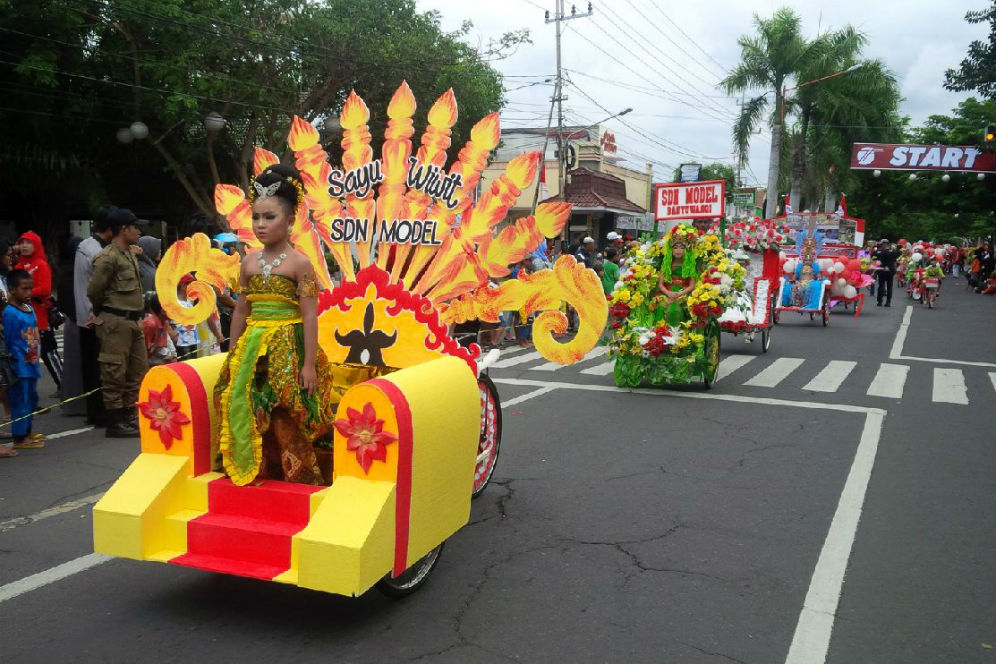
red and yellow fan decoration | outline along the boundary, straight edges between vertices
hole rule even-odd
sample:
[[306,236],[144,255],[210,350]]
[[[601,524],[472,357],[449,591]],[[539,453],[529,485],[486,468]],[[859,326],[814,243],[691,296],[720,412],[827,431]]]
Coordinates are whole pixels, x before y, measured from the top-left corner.
[[[538,151],[520,155],[474,200],[482,172],[501,135],[497,111],[476,122],[467,141],[447,168],[447,152],[459,109],[450,89],[428,109],[427,126],[417,145],[413,142],[416,99],[404,81],[389,101],[382,153],[375,159],[368,122],[371,114],[363,99],[352,91],[340,112],[343,155],[341,167],[331,165],[314,126],[295,116],[287,140],[304,183],[305,203],[299,206],[291,237],[292,245],[311,259],[323,289],[333,289],[324,253],[331,254],[343,276],[343,283],[320,299],[321,343],[335,357],[336,332],[348,328],[338,318],[347,313],[356,319],[350,327],[371,333],[371,327],[402,338],[405,326],[387,320],[405,308],[424,329],[413,343],[430,347],[446,324],[475,320],[497,322],[501,311],[522,310],[536,316],[533,335],[536,348],[543,357],[563,365],[580,360],[596,343],[607,319],[607,306],[597,274],[563,255],[552,268],[495,285],[492,281],[509,276],[510,267],[535,250],[543,239],[559,237],[570,215],[570,204],[556,202],[540,204],[533,214],[498,229],[519,196],[536,178],[542,156]],[[157,276],[157,289],[168,316],[189,325],[203,320],[214,305],[213,288],[238,281],[238,258],[211,248],[205,235],[196,235],[169,247]],[[250,204],[241,188],[231,185],[217,185],[214,204],[250,252],[261,247],[252,232]],[[190,293],[200,299],[196,307],[186,309],[175,299],[176,285],[187,272],[196,272]],[[565,303],[579,312],[579,334],[562,344],[554,336],[567,330],[567,319],[560,310]],[[257,147],[253,160],[256,175],[279,160],[275,154]],[[387,291],[392,301],[367,308]],[[401,351],[411,338],[390,352]]]

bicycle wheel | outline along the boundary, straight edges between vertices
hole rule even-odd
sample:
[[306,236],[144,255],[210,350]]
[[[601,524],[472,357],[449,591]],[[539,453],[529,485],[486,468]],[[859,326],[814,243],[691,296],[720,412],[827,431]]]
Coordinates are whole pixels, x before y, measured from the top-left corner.
[[490,481],[495,468],[500,447],[502,431],[502,415],[500,401],[497,389],[488,375],[482,374],[478,379],[481,402],[481,427],[472,494],[472,498],[476,498],[483,492]]
[[403,572],[398,577],[392,577],[391,571],[375,584],[377,589],[390,597],[400,598],[411,594],[424,584],[433,569],[437,563],[444,545],[441,543]]

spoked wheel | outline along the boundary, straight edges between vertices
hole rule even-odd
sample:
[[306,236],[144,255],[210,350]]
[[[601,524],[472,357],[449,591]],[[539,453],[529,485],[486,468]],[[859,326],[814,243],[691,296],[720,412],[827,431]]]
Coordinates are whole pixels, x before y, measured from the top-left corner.
[[401,598],[414,592],[425,582],[438,561],[444,544],[442,543],[417,561],[397,577],[392,577],[390,572],[375,584],[377,589],[390,597]]
[[770,339],[771,341],[770,332],[770,328],[766,328],[761,330],[761,342],[762,352],[766,353],[770,346]]
[[718,325],[714,324],[708,328],[705,343],[705,356],[707,363],[703,376],[704,385],[706,389],[710,389],[715,381],[720,361],[720,336]]
[[502,431],[502,416],[499,396],[495,385],[485,373],[478,378],[478,383],[481,401],[481,427],[472,494],[472,498],[476,498],[483,492],[490,481],[494,471],[499,453]]
[[822,322],[824,327],[827,327],[829,323],[830,313],[830,309],[828,304],[824,304],[822,311]]
[[779,323],[780,315],[779,311],[776,307],[773,311],[772,315],[772,319],[775,325]]

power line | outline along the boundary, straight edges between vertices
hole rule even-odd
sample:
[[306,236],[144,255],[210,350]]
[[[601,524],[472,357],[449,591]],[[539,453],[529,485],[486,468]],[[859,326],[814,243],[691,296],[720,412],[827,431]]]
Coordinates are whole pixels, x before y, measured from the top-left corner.
[[[654,0],[648,0],[653,7],[659,11],[664,18],[668,21],[687,39],[701,52],[714,63],[718,66],[723,73],[719,78],[723,78],[730,73],[730,70],[719,62],[703,48],[675,22],[666,14]],[[633,6],[632,0],[626,0],[626,2]],[[682,52],[688,54],[682,48]]]
[[[620,123],[655,143],[673,152],[692,157],[708,158],[688,148],[664,139],[659,139],[649,134],[643,130],[632,125],[622,118],[616,118]],[[571,81],[568,81],[579,93],[605,112],[611,112],[589,95],[581,88]]]
[[[575,29],[575,33],[605,55],[607,57],[645,81],[652,86],[658,87],[656,83],[640,73],[621,60],[610,53],[600,46],[594,41],[579,31]],[[692,104],[670,93],[666,90],[661,90],[664,94],[669,96],[670,100],[707,114],[714,118],[724,120],[728,122],[731,120],[719,117],[713,114],[710,109],[706,109]]]
[[[635,35],[655,49],[660,53],[660,56],[654,54],[654,52],[642,44],[637,42],[641,49],[653,58],[655,58],[666,70],[670,72],[679,80],[687,84],[689,89],[694,90],[700,94],[703,99],[708,99],[708,95],[703,91],[694,83],[690,81],[677,71],[664,62],[664,58],[672,62],[680,68],[682,64],[655,45],[621,16],[612,10],[607,10],[629,29],[629,34]],[[606,19],[623,34],[627,34],[627,32],[607,15]],[[718,109],[722,114],[728,111],[713,102],[707,102],[714,108]]]

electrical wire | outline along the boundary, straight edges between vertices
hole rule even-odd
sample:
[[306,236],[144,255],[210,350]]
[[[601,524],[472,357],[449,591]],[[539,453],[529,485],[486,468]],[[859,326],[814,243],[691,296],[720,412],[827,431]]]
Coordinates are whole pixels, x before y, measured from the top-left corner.
[[[701,52],[714,63],[717,65],[722,73],[721,78],[723,78],[730,73],[731,70],[720,63],[710,54],[703,48],[674,21],[666,14],[654,0],[647,1],[687,39]],[[627,3],[633,6],[632,0],[626,0]],[[682,52],[691,57],[687,52],[682,49]],[[666,38],[667,35],[661,31]],[[657,25],[651,21],[651,24]]]
[[[617,29],[623,34],[636,36],[657,51],[660,55],[656,55],[651,49],[639,42],[634,42],[651,57],[657,59],[661,66],[687,85],[688,89],[696,91],[700,96],[704,103],[708,103],[713,108],[722,113],[729,112],[717,103],[710,101],[710,95],[680,73],[667,64],[664,59],[669,60],[680,68],[684,65],[663,51],[660,47],[654,44],[620,15],[614,11],[605,7],[606,13],[605,18]],[[610,14],[626,26],[626,30],[611,18]]]

